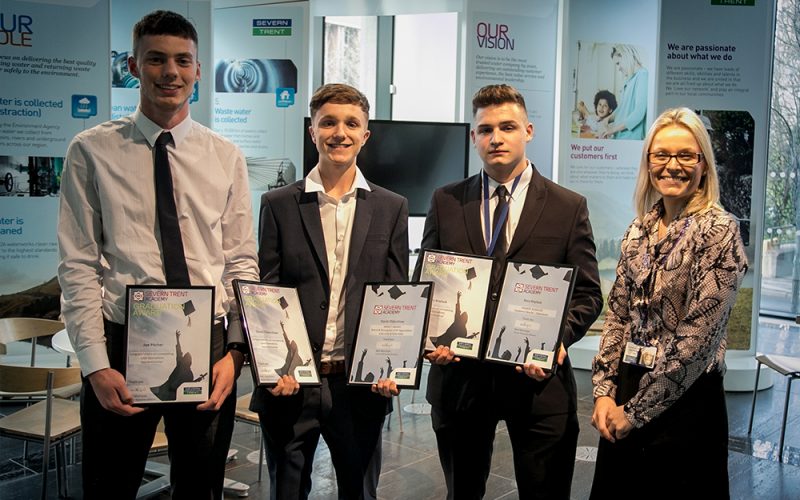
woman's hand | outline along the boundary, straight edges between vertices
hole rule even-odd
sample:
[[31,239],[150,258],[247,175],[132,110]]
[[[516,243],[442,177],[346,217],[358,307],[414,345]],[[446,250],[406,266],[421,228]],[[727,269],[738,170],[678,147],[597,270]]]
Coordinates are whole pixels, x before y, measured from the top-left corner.
[[616,439],[624,439],[630,432],[633,428],[633,426],[624,414],[624,406],[615,406],[608,411],[606,421],[606,425],[609,433],[613,434]]
[[615,442],[615,437],[609,430],[607,426],[607,422],[609,411],[617,406],[614,399],[608,396],[603,396],[596,400],[591,420],[591,424],[599,431],[601,437],[611,442]]

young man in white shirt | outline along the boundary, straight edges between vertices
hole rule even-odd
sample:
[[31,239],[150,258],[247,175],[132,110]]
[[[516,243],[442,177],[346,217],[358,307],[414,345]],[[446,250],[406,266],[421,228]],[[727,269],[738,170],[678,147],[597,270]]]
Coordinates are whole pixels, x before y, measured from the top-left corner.
[[[131,73],[140,80],[140,106],[133,115],[98,125],[77,135],[68,148],[62,182],[58,231],[61,260],[57,274],[62,290],[62,313],[85,378],[81,397],[83,442],[83,485],[85,498],[135,498],[157,425],[163,415],[169,446],[173,498],[221,498],[225,461],[232,433],[236,382],[243,360],[244,340],[235,308],[231,280],[258,278],[249,187],[244,157],[235,145],[190,118],[188,101],[200,76],[196,31],[190,22],[175,12],[155,11],[142,18],[133,29],[133,53],[128,62]],[[146,408],[134,405],[124,377],[124,333],[126,284],[169,285],[177,266],[180,286],[207,285],[215,287],[214,324],[212,331],[212,387],[209,401],[198,406],[163,405]],[[172,188],[172,226],[167,225],[158,206],[169,192],[154,185],[163,169],[153,170],[158,148],[166,148],[168,175]],[[166,262],[178,247],[179,261]]]
[[374,498],[380,467],[381,431],[386,414],[391,410],[391,396],[398,393],[394,380],[380,379],[370,388],[347,386],[346,369],[350,364],[364,284],[371,281],[407,281],[408,266],[407,200],[366,180],[356,165],[357,155],[369,137],[368,122],[369,103],[360,91],[346,85],[329,83],[316,91],[310,102],[311,122],[309,131],[319,153],[319,162],[304,180],[262,195],[259,228],[259,261],[262,281],[297,287],[316,365],[323,381],[320,387],[300,387],[291,375],[285,375],[272,390],[257,389],[250,408],[258,412],[265,436],[273,499],[306,498],[311,490],[311,470],[316,447],[321,434],[328,446],[336,473],[340,499]]

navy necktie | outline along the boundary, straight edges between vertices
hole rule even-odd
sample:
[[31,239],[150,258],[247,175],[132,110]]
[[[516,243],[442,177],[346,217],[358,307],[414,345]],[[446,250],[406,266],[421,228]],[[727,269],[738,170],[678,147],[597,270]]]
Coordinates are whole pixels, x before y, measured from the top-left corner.
[[[493,250],[492,255],[496,260],[492,272],[492,287],[499,286],[500,280],[506,265],[506,255],[508,245],[506,235],[506,227],[509,217],[508,212],[498,232],[497,241]],[[500,222],[500,216],[504,209],[508,210],[508,191],[505,186],[501,184],[496,188],[495,193],[498,197],[498,201],[493,214],[493,219],[492,230],[495,232]]]
[[[495,193],[498,199],[498,202],[494,211],[492,228],[495,232],[496,228],[500,221],[500,216],[503,211],[508,209],[508,191],[505,186],[501,184],[496,188]],[[499,232],[497,241],[492,254],[494,257],[505,258],[507,250],[508,244],[506,236],[506,228],[509,217],[508,211],[507,214],[503,221]]]
[[186,262],[174,195],[173,183],[168,155],[167,146],[172,140],[171,132],[162,132],[156,141],[155,148],[155,171],[156,205],[160,229],[162,252],[167,285],[173,287],[182,287],[191,286]]

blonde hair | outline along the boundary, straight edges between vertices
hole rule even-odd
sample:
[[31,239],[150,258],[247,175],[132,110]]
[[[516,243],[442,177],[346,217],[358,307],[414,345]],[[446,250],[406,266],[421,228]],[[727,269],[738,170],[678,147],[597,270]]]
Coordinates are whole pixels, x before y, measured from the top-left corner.
[[690,214],[704,212],[713,208],[721,208],[719,200],[720,195],[719,184],[713,149],[708,131],[700,117],[690,109],[685,107],[667,109],[659,115],[651,126],[645,138],[634,195],[634,206],[640,220],[662,196],[650,182],[649,167],[647,156],[656,134],[666,127],[671,126],[680,126],[691,132],[700,147],[705,165],[705,172],[698,188],[682,210],[681,214]]
[[636,72],[637,66],[643,66],[642,59],[636,46],[624,44],[616,44],[612,48],[611,58],[620,57],[620,64],[628,76],[629,76]]

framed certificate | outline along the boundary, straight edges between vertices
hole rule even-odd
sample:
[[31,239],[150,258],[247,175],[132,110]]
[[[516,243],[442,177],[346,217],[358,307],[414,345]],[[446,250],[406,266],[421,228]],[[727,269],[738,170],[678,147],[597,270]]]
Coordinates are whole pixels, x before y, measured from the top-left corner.
[[171,403],[202,403],[209,398],[211,386],[211,334],[215,309],[214,287],[204,286],[177,288],[162,286],[128,285],[126,293],[125,379],[136,406]]
[[420,280],[434,282],[434,287],[425,350],[432,351],[441,345],[447,346],[457,355],[470,358],[479,358],[482,332],[491,278],[491,272],[494,259],[490,257],[470,255],[424,249],[421,256],[422,262]]
[[233,286],[241,316],[243,329],[247,337],[251,356],[251,368],[255,385],[274,386],[280,377],[290,374],[302,385],[319,385],[320,381],[309,340],[299,298],[295,288],[250,281],[234,280]]
[[486,347],[485,360],[518,365],[532,362],[547,371],[552,371],[557,359],[557,353],[562,340],[568,305],[573,291],[577,270],[577,266],[534,264],[508,260],[506,267],[496,315]]
[[348,379],[349,385],[371,385],[383,377],[394,380],[398,387],[418,389],[420,382],[422,347],[426,331],[433,285],[430,281],[417,283],[367,283],[364,290],[357,332]]

